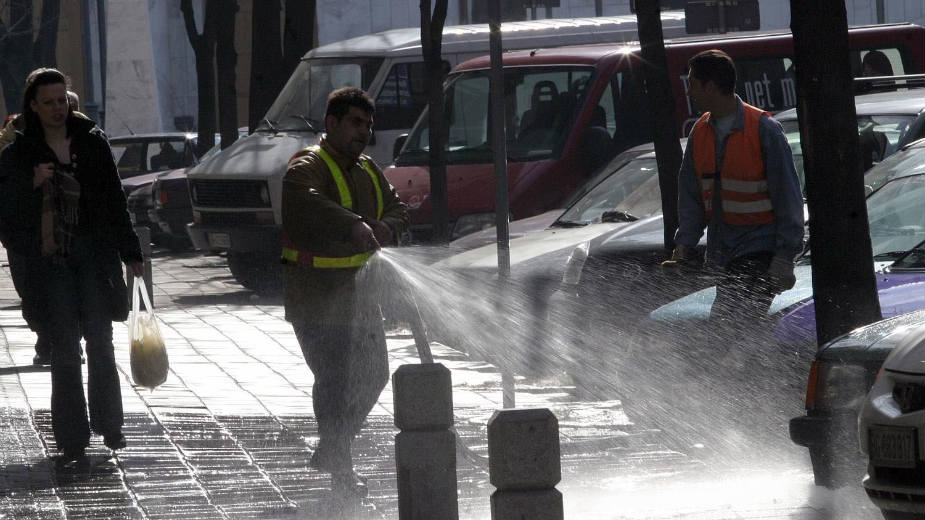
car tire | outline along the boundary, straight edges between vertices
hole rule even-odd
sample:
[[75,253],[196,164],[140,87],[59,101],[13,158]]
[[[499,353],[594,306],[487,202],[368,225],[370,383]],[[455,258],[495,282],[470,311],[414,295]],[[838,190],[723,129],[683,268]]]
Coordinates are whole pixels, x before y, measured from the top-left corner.
[[250,253],[235,253],[229,252],[227,257],[229,269],[233,277],[245,288],[264,295],[274,295],[282,291],[282,281],[280,265],[278,259],[272,258],[266,255],[261,255]]
[[848,452],[849,448],[836,442],[834,446],[809,446],[809,452],[812,465],[815,483],[818,486],[834,489],[848,485],[855,485],[862,480],[865,469],[861,456]]

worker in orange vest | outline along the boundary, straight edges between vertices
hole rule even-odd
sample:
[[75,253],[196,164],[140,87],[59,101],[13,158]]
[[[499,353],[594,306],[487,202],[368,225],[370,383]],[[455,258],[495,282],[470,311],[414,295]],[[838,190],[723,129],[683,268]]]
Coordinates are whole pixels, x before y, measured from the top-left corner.
[[795,169],[791,151],[781,125],[766,112],[743,102],[735,93],[736,71],[732,59],[721,50],[708,50],[695,55],[688,63],[689,97],[703,114],[691,132],[679,175],[679,227],[675,236],[676,246],[666,266],[700,262],[696,247],[706,228],[707,234],[705,265],[721,272],[710,321],[727,320],[745,324],[765,320],[774,295],[794,286],[794,259],[803,250],[804,212],[801,184]]

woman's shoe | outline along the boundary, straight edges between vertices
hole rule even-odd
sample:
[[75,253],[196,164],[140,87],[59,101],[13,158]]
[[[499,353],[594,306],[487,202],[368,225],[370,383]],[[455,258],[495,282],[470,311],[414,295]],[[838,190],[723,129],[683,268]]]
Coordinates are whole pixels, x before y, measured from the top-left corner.
[[104,445],[114,451],[117,450],[123,449],[127,446],[126,440],[124,436],[121,432],[116,432],[118,433],[104,435]]

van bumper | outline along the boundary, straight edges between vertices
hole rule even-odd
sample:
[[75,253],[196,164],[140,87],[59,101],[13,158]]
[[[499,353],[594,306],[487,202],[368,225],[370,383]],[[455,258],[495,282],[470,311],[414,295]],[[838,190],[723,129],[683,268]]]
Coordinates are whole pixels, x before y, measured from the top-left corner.
[[281,228],[275,225],[259,226],[243,226],[232,228],[212,226],[204,226],[200,224],[188,223],[186,230],[196,250],[218,252],[260,253],[268,253],[279,256],[281,249]]

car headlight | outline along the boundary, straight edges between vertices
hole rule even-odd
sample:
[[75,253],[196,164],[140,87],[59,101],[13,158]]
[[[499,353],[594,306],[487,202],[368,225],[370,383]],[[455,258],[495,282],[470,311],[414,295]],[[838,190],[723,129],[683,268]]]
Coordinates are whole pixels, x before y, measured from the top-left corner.
[[453,229],[452,240],[463,236],[496,225],[496,217],[495,213],[481,213],[477,214],[462,215],[457,221]]
[[849,411],[859,409],[867,393],[866,371],[864,366],[817,360],[813,363],[810,373],[806,397],[806,406],[807,410],[828,411],[844,410]]

